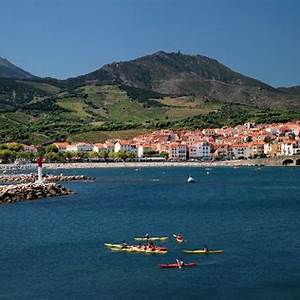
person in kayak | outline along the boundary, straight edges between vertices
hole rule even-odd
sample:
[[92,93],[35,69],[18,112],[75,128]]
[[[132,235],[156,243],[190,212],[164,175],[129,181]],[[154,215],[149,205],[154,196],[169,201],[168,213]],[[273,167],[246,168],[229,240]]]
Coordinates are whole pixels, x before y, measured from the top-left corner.
[[180,234],[176,235],[176,240],[180,242],[184,241],[184,236],[183,235],[179,233]]
[[153,242],[149,242],[148,244],[148,248],[151,249],[155,248],[154,243]]
[[146,232],[145,237],[147,242],[149,242],[150,238],[149,234],[147,233]]
[[206,252],[210,251],[209,250],[207,246],[205,245],[203,250]]
[[184,264],[183,260],[181,259],[176,259],[177,264],[180,269]]
[[125,240],[123,240],[122,245],[122,247],[123,249],[128,247],[127,242],[126,244]]

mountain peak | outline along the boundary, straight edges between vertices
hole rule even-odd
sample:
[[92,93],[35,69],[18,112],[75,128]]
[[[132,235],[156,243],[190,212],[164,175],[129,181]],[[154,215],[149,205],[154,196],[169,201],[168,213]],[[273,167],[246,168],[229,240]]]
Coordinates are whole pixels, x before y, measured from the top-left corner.
[[0,58],[0,77],[6,78],[19,79],[32,79],[36,78],[35,76],[24,70],[18,67],[11,63],[8,59],[1,57]]
[[184,54],[180,52],[166,52],[161,50],[154,53],[131,60],[112,63],[104,66],[100,69],[87,75],[81,76],[81,79],[102,81],[103,80],[110,80],[116,83],[142,89],[149,90],[163,94],[175,95],[196,94],[207,94],[208,89],[212,91],[217,82],[220,85],[248,86],[272,90],[273,88],[264,83],[236,72],[232,70],[216,60],[202,55],[194,55]]

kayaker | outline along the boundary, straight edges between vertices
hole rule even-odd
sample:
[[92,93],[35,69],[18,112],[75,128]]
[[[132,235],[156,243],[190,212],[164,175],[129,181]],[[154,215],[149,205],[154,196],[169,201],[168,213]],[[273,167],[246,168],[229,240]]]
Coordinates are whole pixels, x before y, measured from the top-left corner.
[[122,247],[123,249],[128,247],[127,242],[126,244],[125,240],[123,240],[122,245]]
[[183,259],[176,259],[177,264],[180,269],[184,264],[185,263],[181,260]]
[[181,242],[184,241],[184,236],[181,234],[179,234],[176,236],[176,240]]
[[207,252],[209,251],[208,247],[205,245],[204,247],[204,251]]

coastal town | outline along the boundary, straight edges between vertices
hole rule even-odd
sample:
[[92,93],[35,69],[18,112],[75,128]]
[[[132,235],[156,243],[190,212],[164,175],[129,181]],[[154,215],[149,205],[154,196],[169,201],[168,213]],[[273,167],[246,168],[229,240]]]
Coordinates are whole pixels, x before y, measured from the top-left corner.
[[[300,153],[300,120],[291,122],[271,124],[260,124],[248,123],[234,127],[212,128],[192,130],[162,130],[141,134],[129,140],[115,139],[108,140],[103,143],[89,143],[85,142],[73,143],[66,141],[58,141],[50,144],[43,147],[44,156],[47,162],[60,161],[79,161],[83,159],[90,161],[127,160],[140,161],[217,161],[251,159],[284,156],[292,156]],[[16,144],[14,141],[6,144],[1,144],[0,157],[0,162],[5,163],[10,157],[4,154],[10,149],[13,152],[21,152],[22,155],[14,155],[15,162],[23,162],[34,157],[40,150],[42,146]]]

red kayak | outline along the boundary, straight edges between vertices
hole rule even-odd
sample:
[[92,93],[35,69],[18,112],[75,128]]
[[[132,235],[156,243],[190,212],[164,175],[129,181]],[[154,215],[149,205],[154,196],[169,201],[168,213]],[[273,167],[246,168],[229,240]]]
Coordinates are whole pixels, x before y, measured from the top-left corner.
[[175,238],[177,243],[183,243],[185,241],[183,235],[179,234],[178,235],[174,234],[173,235]]
[[182,267],[180,268],[189,267],[193,267],[197,265],[195,262],[191,262],[193,263],[185,263],[180,266],[180,265],[176,263],[170,264],[160,264],[160,268],[178,268]]

